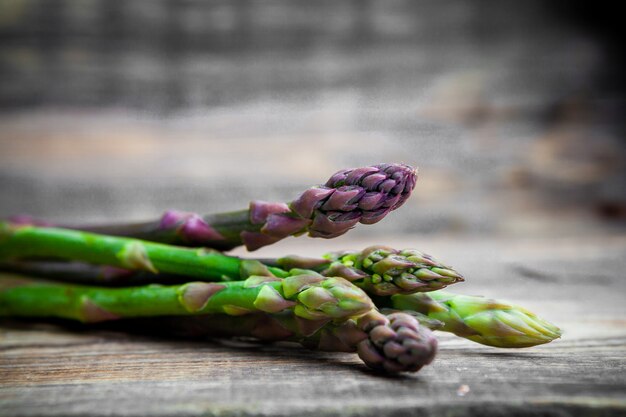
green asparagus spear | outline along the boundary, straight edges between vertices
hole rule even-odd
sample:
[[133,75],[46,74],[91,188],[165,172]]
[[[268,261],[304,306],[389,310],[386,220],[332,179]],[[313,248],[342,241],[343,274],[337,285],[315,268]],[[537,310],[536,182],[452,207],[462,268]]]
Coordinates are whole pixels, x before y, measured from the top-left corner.
[[[347,251],[327,254],[322,258],[305,258],[294,256],[289,256],[277,259],[245,260],[226,256],[215,252],[198,252],[199,263],[207,256],[215,260],[212,265],[216,270],[211,278],[216,279],[222,276],[232,279],[244,279],[251,273],[260,274],[265,265],[269,265],[266,273],[281,277],[288,276],[289,273],[282,269],[308,269],[316,271],[326,276],[335,276],[347,279],[370,294],[383,296],[399,293],[406,294],[416,292],[433,291],[464,280],[461,274],[430,256],[412,249],[397,250],[382,246],[373,246],[360,251]],[[98,267],[76,264],[23,262],[19,263],[0,263],[0,270],[7,270],[40,276],[47,278],[77,281],[89,285],[100,285],[108,283],[112,285],[133,285],[133,283],[170,282],[177,278],[161,274],[157,275],[151,273],[133,274],[127,270],[109,266]],[[188,253],[188,249],[170,247],[167,254],[168,258],[173,258],[177,252]],[[173,270],[179,270],[178,264],[168,265]],[[221,267],[221,263],[233,266],[228,269]],[[190,263],[193,256],[186,256]],[[153,247],[149,242],[146,247]],[[73,253],[69,252],[67,258]]]
[[386,246],[376,245],[367,248],[361,251],[345,251],[326,254],[323,259],[305,258],[294,256],[288,256],[274,260],[270,259],[262,259],[263,264],[280,266],[285,269],[302,268],[315,270],[327,276],[338,276],[348,279],[370,294],[381,296],[438,290],[452,284],[464,281],[463,276],[452,268],[440,262],[431,256],[413,249],[397,250]]
[[310,348],[328,351],[356,351],[370,368],[392,372],[414,372],[432,361],[438,344],[432,333],[409,315],[398,313],[385,316],[376,311],[370,301],[352,292],[354,288],[341,278],[325,278],[315,275],[294,276],[282,279],[260,276],[249,277],[246,281],[218,283],[193,282],[176,286],[149,285],[140,287],[112,288],[90,287],[32,280],[16,275],[0,274],[0,317],[59,317],[89,323],[141,317],[156,318],[163,330],[174,322],[178,326],[190,320],[195,329],[208,336],[248,336],[267,341],[286,340],[296,341]]
[[[133,237],[170,244],[210,247],[222,250],[228,250],[244,244],[248,250],[254,250],[291,236],[296,236],[306,233],[312,237],[332,238],[344,234],[358,223],[373,224],[381,220],[391,211],[401,206],[410,195],[415,186],[417,178],[415,168],[401,164],[380,164],[374,166],[342,170],[334,174],[324,185],[310,188],[289,204],[252,201],[247,210],[203,216],[193,213],[168,210],[158,221],[136,224],[108,225],[93,227],[68,227],[104,234]],[[35,225],[50,225],[26,216],[15,216],[12,222]]]
[[0,223],[0,260],[9,260],[32,257],[48,257],[81,261],[133,270],[147,271],[155,274],[160,272],[192,277],[208,280],[236,280],[250,276],[250,269],[263,269],[264,274],[285,277],[290,275],[281,269],[273,267],[267,268],[256,262],[228,256],[211,249],[194,249],[144,241],[137,239],[102,235],[66,229],[17,225],[6,223]]
[[[258,262],[229,257],[213,251],[186,249],[122,238],[116,238],[60,229],[40,228],[25,226],[17,227],[5,224],[0,226],[0,259],[22,256],[55,256],[114,265],[127,268],[133,267],[155,272],[157,266],[162,271],[216,280],[244,278],[252,274],[282,277],[302,273],[298,269],[288,272],[276,267],[266,267]],[[376,304],[381,307],[412,310],[446,323],[444,329],[482,344],[501,347],[526,347],[549,342],[560,336],[559,329],[521,308],[482,298],[457,295],[437,291],[431,293],[432,298],[425,294],[417,294],[403,298],[398,295],[389,300],[381,297],[376,299]],[[436,262],[432,258],[414,251],[396,251],[386,248],[376,247],[367,249],[359,254],[351,252],[329,255],[324,259],[308,259],[288,257],[272,261],[276,265],[287,267],[300,266],[315,269],[326,275],[336,274],[351,280],[372,295],[384,295],[396,293],[434,289],[447,279],[463,280],[455,271]],[[401,287],[403,265],[409,269],[410,274],[424,280],[422,270],[441,276],[432,280],[436,286]],[[375,281],[377,271],[383,271],[383,279],[379,282]]]
[[379,308],[389,308],[409,313],[413,312],[444,323],[441,330],[453,333],[458,336],[486,345],[503,348],[520,348],[533,346],[550,342],[561,336],[561,332],[559,328],[529,311],[521,307],[495,300],[476,296],[459,295],[443,291],[405,295],[394,295],[390,297],[378,297],[373,300]]
[[34,280],[14,275],[0,274],[0,316],[37,317],[57,317],[89,322],[103,321],[128,317],[222,313],[233,315],[242,315],[256,312],[275,313],[289,309],[297,316],[309,320],[343,319],[362,315],[373,309],[372,301],[359,289],[342,278],[326,278],[314,273],[291,276],[283,279],[264,276],[252,276],[245,280],[219,283],[193,282],[180,285],[166,286],[155,284],[140,287],[108,288],[83,286]]

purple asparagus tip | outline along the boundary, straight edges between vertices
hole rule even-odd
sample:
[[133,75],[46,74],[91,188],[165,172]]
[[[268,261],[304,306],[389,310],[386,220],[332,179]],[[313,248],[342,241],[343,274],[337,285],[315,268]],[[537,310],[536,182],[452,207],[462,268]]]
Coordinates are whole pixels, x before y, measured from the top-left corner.
[[[268,210],[266,204],[258,202],[259,207],[251,206],[252,217],[257,221],[262,218],[264,223],[260,233],[274,238],[281,239],[292,234],[296,235],[308,232],[311,237],[333,238],[344,234],[358,223],[373,224],[379,221],[390,212],[398,208],[407,200],[415,186],[417,178],[416,170],[408,165],[400,164],[380,164],[374,166],[342,170],[336,173],[323,185],[308,189],[298,198],[288,205],[290,211],[285,211],[283,207],[277,207],[273,210]],[[257,236],[248,237],[253,248],[247,247],[251,250],[258,248],[263,241]],[[264,214],[259,216],[259,211]]]
[[406,313],[396,313],[385,316],[376,311],[359,319],[358,326],[368,334],[368,338],[360,342],[357,346],[358,355],[370,368],[392,372],[416,372],[424,366],[432,362],[436,354],[437,348],[437,341],[432,332],[428,329],[420,325],[416,319]]

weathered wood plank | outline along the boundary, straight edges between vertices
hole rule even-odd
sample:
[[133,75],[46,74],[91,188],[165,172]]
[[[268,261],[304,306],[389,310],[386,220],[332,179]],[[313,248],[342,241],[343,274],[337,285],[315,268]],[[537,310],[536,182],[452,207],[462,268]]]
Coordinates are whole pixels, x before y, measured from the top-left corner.
[[[65,328],[58,325],[4,321],[0,326],[0,416],[143,416],[270,415],[423,416],[596,416],[626,415],[626,322],[622,257],[626,244],[623,239],[580,242],[505,242],[491,239],[472,242],[470,252],[464,243],[433,239],[431,247],[446,253],[455,266],[468,273],[468,282],[456,291],[468,293],[485,293],[521,303],[564,328],[564,338],[550,344],[529,349],[500,350],[482,346],[442,333],[438,360],[415,375],[384,377],[369,371],[354,354],[313,352],[287,345],[257,345],[244,343],[161,340],[107,330],[87,330],[79,327]],[[537,275],[514,268],[521,261]],[[402,240],[385,239],[397,246],[404,246]],[[316,249],[315,243],[304,252],[312,254]],[[266,251],[285,251],[280,246]]]
[[[3,415],[286,415],[407,415],[448,413],[452,415],[471,415],[480,410],[482,415],[504,415],[508,413],[524,415],[585,415],[626,413],[624,370],[626,338],[560,343],[527,351],[497,351],[444,337],[438,362],[416,375],[389,378],[377,376],[364,368],[352,354],[323,354],[278,346],[227,345],[192,342],[157,342],[134,336],[94,333],[70,335],[54,328],[4,330],[4,343],[13,344],[2,351],[2,367],[3,379],[0,397]],[[32,332],[40,332],[41,340],[34,339]],[[462,397],[463,386],[470,390]]]

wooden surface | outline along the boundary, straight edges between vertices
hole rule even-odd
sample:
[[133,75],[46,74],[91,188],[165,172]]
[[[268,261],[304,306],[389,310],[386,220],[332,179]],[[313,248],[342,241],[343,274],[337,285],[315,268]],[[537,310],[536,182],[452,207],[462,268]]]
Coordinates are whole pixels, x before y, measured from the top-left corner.
[[[458,292],[491,296],[521,304],[563,328],[564,337],[550,344],[528,349],[503,350],[481,346],[440,332],[440,352],[435,362],[416,374],[385,378],[368,370],[354,354],[317,353],[286,345],[259,346],[245,343],[160,340],[118,332],[71,329],[48,323],[2,322],[0,329],[0,416],[116,416],[120,415],[227,416],[267,415],[302,416],[340,415],[353,416],[607,416],[626,415],[626,316],[624,272],[626,268],[626,238],[588,237],[581,241],[558,239],[524,240],[473,239],[456,242],[445,238],[404,240],[392,236],[382,239],[396,246],[428,246],[431,253],[445,259],[467,275],[467,282],[453,289]],[[293,239],[262,251],[262,256],[288,251],[315,254],[323,249],[320,240]],[[351,241],[353,248],[372,243]]]

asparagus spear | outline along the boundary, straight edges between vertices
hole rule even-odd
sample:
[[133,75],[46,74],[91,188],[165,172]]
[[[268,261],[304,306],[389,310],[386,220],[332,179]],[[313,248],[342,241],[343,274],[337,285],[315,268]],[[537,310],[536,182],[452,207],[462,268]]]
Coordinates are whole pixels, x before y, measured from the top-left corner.
[[[215,260],[212,265],[215,270],[212,278],[217,279],[222,276],[232,279],[244,279],[251,273],[260,274],[267,267],[264,275],[289,276],[287,270],[314,270],[325,276],[344,277],[370,294],[383,296],[399,293],[409,293],[436,290],[464,280],[461,274],[430,256],[412,249],[397,250],[383,246],[373,246],[360,251],[347,251],[327,254],[322,258],[305,258],[294,256],[289,256],[277,259],[244,260],[212,252],[198,252],[198,262],[203,262],[202,258],[208,256]],[[114,285],[133,285],[137,283],[162,282],[174,282],[182,278],[160,274],[146,273],[133,274],[130,270],[110,266],[94,267],[73,263],[48,262],[44,263],[30,262],[14,262],[12,263],[0,263],[0,269],[57,279],[68,280],[93,285],[109,284]],[[179,252],[186,253],[189,249],[171,247],[168,254],[169,259]],[[234,265],[229,269],[220,267],[220,259],[227,265]],[[173,270],[178,269],[178,265],[166,265]],[[188,256],[189,262],[196,261],[193,256]],[[141,242],[141,244],[147,243],[147,247],[152,247],[151,243]],[[73,252],[68,252],[67,257],[72,256]],[[71,232],[72,236],[77,232]]]
[[275,267],[265,267],[258,262],[227,256],[215,250],[186,248],[129,238],[109,236],[67,229],[17,225],[0,222],[0,260],[7,260],[32,257],[49,257],[80,261],[132,270],[139,270],[154,273],[162,272],[208,280],[235,280],[247,277],[251,272],[282,277],[290,275],[285,271]]
[[[280,308],[293,301],[272,299],[261,308],[250,302],[256,292],[257,301],[263,290],[257,292],[239,288],[233,282],[222,284],[192,283],[174,287],[155,285],[117,289],[90,287],[34,281],[15,276],[0,275],[0,316],[37,317],[58,317],[90,323],[118,320],[125,330],[138,331],[157,330],[159,334],[212,337],[250,337],[263,341],[295,341],[310,349],[326,351],[357,352],[369,368],[391,372],[414,372],[433,361],[438,343],[432,333],[411,316],[403,313],[396,313],[386,316],[373,309],[360,317],[332,321],[330,316],[317,310],[306,310],[304,315],[299,309]],[[348,310],[344,310],[342,316],[348,317]],[[311,288],[301,291],[298,297]],[[272,311],[262,313],[263,308]]]
[[[374,297],[374,302],[383,312],[390,309],[394,311],[401,310],[416,317],[422,325],[435,330],[443,330],[479,343],[495,347],[514,348],[528,347],[549,342],[560,336],[560,329],[523,308],[495,300],[491,300],[481,297],[458,295],[442,291],[435,291],[424,294],[417,294],[405,296],[381,297]],[[72,267],[76,268],[74,279],[80,280],[88,285],[103,283],[126,285],[145,284],[158,278],[160,282],[167,282],[167,277],[151,274],[147,277],[134,274],[129,275],[127,270],[110,270],[112,281],[105,281],[108,277],[95,278],[89,275],[90,271],[99,271],[86,265],[71,265],[44,263],[40,268],[39,273],[50,278],[68,280],[60,274],[72,274]],[[38,263],[32,263],[26,268],[22,267],[18,272],[25,273],[37,272]],[[172,276],[172,281],[181,279],[181,276]],[[50,276],[50,270],[53,266],[57,268]],[[101,272],[107,272],[108,266],[103,268]]]
[[406,294],[437,290],[458,282],[464,281],[463,275],[429,255],[413,249],[398,250],[377,244],[360,251],[345,251],[326,254],[322,259],[306,258],[295,256],[289,256],[277,259],[265,259],[259,260],[267,265],[279,266],[285,269],[300,268],[315,270],[327,276],[339,276],[347,279],[354,283],[371,295],[386,296],[394,294]]
[[[159,220],[146,223],[89,227],[68,227],[99,233],[140,238],[147,240],[181,245],[210,247],[222,250],[229,250],[243,244],[251,251],[276,242],[292,235],[296,236],[306,233],[312,237],[332,238],[344,234],[358,223],[373,224],[381,220],[391,211],[401,206],[411,194],[417,179],[416,172],[412,167],[401,164],[380,164],[374,166],[342,170],[334,174],[324,185],[309,188],[291,203],[272,203],[261,201],[252,201],[246,210],[202,216],[198,214],[173,210],[166,211]],[[14,223],[48,226],[50,224],[30,219],[27,215],[13,218]]]
[[89,322],[95,322],[130,317],[170,315],[190,315],[214,313],[223,313],[231,315],[242,315],[257,312],[275,313],[289,309],[297,316],[309,320],[343,319],[362,315],[373,309],[372,301],[360,290],[342,278],[328,278],[315,274],[294,275],[283,279],[264,276],[252,276],[245,280],[219,283],[191,282],[180,285],[166,286],[155,284],[140,287],[108,288],[84,286],[33,280],[18,276],[2,274],[0,278],[0,316],[37,317],[57,317]]
[[[288,272],[276,267],[266,267],[257,261],[229,257],[213,251],[187,249],[123,238],[116,238],[60,229],[29,227],[25,226],[17,227],[5,224],[0,226],[0,258],[35,255],[57,256],[115,265],[119,267],[133,267],[155,272],[157,267],[162,271],[216,280],[244,278],[252,274],[280,277],[303,273],[298,269]],[[417,294],[405,297],[394,296],[389,300],[381,297],[376,299],[377,306],[411,310],[446,323],[443,329],[482,344],[501,347],[526,347],[549,342],[560,336],[559,329],[522,308],[483,298],[457,295],[437,291],[429,294]],[[352,252],[328,255],[326,259],[309,259],[288,257],[268,262],[287,267],[299,266],[316,269],[325,275],[334,274],[351,280],[372,295],[385,295],[440,288],[449,279],[458,281],[463,278],[453,278],[456,272],[435,261],[431,257],[412,251],[395,251],[388,248],[374,247],[365,250],[359,254]],[[440,275],[427,286],[401,287],[408,271],[400,272],[404,264],[412,275],[424,281],[422,269]],[[378,283],[375,273],[383,271],[383,279]]]
[[405,312],[425,316],[443,323],[441,330],[453,333],[458,336],[486,345],[503,348],[520,348],[533,346],[550,342],[561,336],[561,332],[559,328],[522,307],[508,304],[497,300],[480,297],[455,294],[443,291],[405,295],[400,294],[385,298],[381,297],[373,299],[378,308],[386,307]]
[[189,317],[160,317],[156,323],[154,319],[131,322],[123,328],[133,330],[150,326],[155,327],[159,335],[164,333],[187,337],[246,337],[268,342],[279,341],[295,341],[312,350],[351,352],[357,352],[361,358],[369,367],[390,372],[399,372],[416,371],[433,360],[436,352],[437,342],[432,332],[408,314],[398,313],[383,315],[377,311],[373,310],[360,318],[337,321],[312,321],[299,318],[289,311],[273,314],[253,314],[244,316],[204,315]]
[[363,299],[345,280],[307,275],[295,276],[282,279],[254,275],[245,281],[218,283],[193,282],[176,286],[153,285],[112,289],[38,281],[14,275],[1,274],[0,279],[0,317],[59,317],[89,323],[140,317],[157,317],[161,326],[168,321],[161,316],[178,316],[177,320],[194,318],[193,324],[197,330],[199,325],[205,335],[249,336],[268,341],[283,340],[295,340],[310,348],[329,351],[356,351],[369,367],[390,372],[416,371],[433,360],[437,344],[436,340],[427,328],[423,327],[411,316],[400,313],[385,316],[376,311],[368,298]]

